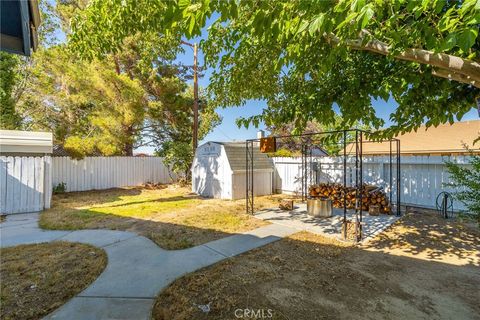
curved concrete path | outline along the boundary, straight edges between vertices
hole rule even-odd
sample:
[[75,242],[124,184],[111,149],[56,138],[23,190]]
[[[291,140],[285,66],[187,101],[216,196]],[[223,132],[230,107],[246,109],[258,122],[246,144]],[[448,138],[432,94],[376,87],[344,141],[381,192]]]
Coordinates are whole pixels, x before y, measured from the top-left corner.
[[38,227],[38,213],[10,215],[5,222],[0,224],[0,247],[55,241],[65,241],[87,243],[104,249],[108,256],[108,263],[102,274],[86,289],[44,319],[150,319],[151,311],[156,295],[178,277],[228,258],[272,242],[299,231],[289,227],[273,224],[244,233],[234,235],[184,250],[164,250],[145,237],[130,232],[102,230],[52,231],[43,230]]

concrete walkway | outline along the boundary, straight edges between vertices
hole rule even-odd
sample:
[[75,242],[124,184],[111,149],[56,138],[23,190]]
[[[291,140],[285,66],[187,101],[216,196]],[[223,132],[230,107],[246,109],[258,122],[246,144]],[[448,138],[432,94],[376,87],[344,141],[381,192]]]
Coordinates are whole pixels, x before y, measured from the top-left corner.
[[[255,213],[255,217],[259,219],[265,220],[271,223],[291,228],[294,228],[300,231],[307,231],[312,233],[334,238],[338,240],[342,240],[341,232],[343,224],[343,209],[339,208],[333,208],[332,217],[326,218],[319,218],[313,217],[307,214],[306,204],[298,204],[294,210],[290,211],[281,210],[277,208],[265,209]],[[368,242],[400,218],[393,215],[386,215],[382,214],[378,216],[371,216],[367,212],[363,212],[362,241],[364,243]],[[347,220],[355,221],[355,210],[347,210]]]
[[104,249],[108,256],[108,264],[104,271],[89,287],[44,319],[150,319],[151,311],[156,295],[176,279],[185,274],[215,263],[224,259],[270,243],[297,232],[294,228],[273,224],[241,234],[234,235],[184,250],[164,250],[145,237],[129,232],[106,230],[50,231],[39,229],[38,224],[38,213],[8,216],[6,221],[0,224],[0,247],[55,241],[65,241],[87,243]]

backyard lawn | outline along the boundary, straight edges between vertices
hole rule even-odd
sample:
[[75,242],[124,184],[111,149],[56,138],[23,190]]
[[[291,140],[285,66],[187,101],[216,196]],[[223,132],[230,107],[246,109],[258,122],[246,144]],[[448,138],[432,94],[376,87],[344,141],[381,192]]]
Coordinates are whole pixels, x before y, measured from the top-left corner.
[[0,265],[1,290],[0,301],[0,319],[38,319],[46,315],[63,304],[84,289],[100,275],[107,263],[107,258],[104,251],[89,245],[63,242],[55,242],[47,244],[19,245],[15,247],[0,249],[1,258]]
[[[191,194],[187,188],[174,185],[166,185],[156,189],[140,188],[123,188],[98,191],[76,192],[54,195],[52,201],[52,208],[43,212],[40,217],[40,227],[47,229],[57,229],[68,230],[94,228],[100,228],[131,231],[149,238],[161,247],[167,249],[183,249],[224,237],[228,235],[254,229],[269,223],[253,218],[245,213],[245,199],[234,201],[227,200],[205,199]],[[273,207],[278,205],[278,196],[256,197],[256,204],[257,208]]]
[[[153,313],[154,319],[232,319],[247,315],[272,315],[271,319],[477,319],[480,312],[480,230],[457,222],[444,220],[433,214],[408,214],[369,243],[360,247],[353,246],[320,236],[302,232],[290,237],[211,266],[177,280],[159,295]],[[208,314],[201,311],[199,306],[210,306]]]

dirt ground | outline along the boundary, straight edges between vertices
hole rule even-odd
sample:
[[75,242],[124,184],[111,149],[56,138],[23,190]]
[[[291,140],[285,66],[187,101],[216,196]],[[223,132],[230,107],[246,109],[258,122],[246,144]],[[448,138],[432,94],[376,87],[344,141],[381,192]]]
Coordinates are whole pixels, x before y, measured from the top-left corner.
[[[165,185],[155,189],[143,188],[122,188],[81,192],[75,192],[55,195],[52,199],[52,208],[43,212],[40,217],[40,227],[47,229],[74,230],[79,229],[107,229],[131,231],[149,238],[161,247],[167,249],[183,249],[225,237],[234,234],[254,229],[269,223],[245,214],[245,199],[235,200],[205,199],[192,194],[187,188],[174,185]],[[277,206],[280,195],[272,196],[256,197],[256,208],[259,209]]]
[[71,298],[80,292],[93,282],[104,269],[107,263],[107,256],[103,250],[89,245],[63,242],[56,242],[43,244],[22,245],[0,250],[0,319],[40,319],[62,305]]
[[[444,220],[435,214],[408,214],[368,244],[360,246],[353,246],[320,236],[302,232],[264,247],[230,259],[194,273],[177,280],[158,297],[153,313],[155,319],[301,319],[480,319],[480,231],[457,222]],[[200,307],[210,306],[209,313],[202,312]]]

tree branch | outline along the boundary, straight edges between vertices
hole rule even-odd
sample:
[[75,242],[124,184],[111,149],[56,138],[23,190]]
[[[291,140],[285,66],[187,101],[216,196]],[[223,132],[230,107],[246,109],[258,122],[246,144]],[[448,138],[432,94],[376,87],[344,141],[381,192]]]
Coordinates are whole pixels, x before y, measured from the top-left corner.
[[[447,74],[457,75],[457,77],[451,77],[450,79],[458,81],[462,79],[460,82],[471,84],[480,89],[480,63],[444,53],[436,53],[427,50],[411,48],[393,57],[397,59],[425,64],[446,70],[439,75],[438,72],[432,74],[442,77]],[[377,53],[383,55],[389,55],[391,50],[389,45],[381,41],[375,39],[367,41],[364,45],[362,38],[354,40],[345,40],[346,45],[353,49],[367,51]],[[336,44],[340,44],[341,40],[332,33],[324,35],[329,39]],[[361,37],[369,35],[368,31],[361,31]],[[461,79],[458,75],[462,75]]]
[[479,87],[479,82],[474,80],[472,80],[465,76],[461,74],[448,72],[447,70],[443,69],[433,69],[432,71],[432,75],[439,77],[445,78],[447,79],[472,85],[472,86]]

